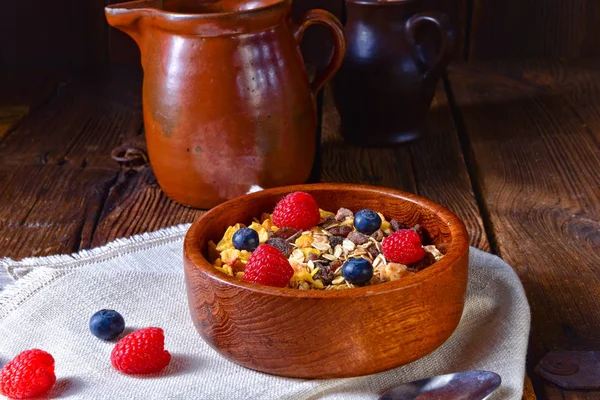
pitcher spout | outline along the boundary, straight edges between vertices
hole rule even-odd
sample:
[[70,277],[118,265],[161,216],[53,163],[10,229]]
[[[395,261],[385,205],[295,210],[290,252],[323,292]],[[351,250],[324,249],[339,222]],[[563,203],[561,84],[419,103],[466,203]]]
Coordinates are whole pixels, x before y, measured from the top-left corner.
[[141,22],[145,14],[154,9],[161,7],[163,0],[138,0],[123,3],[110,5],[105,7],[105,13],[108,24],[124,32],[134,39],[143,52],[143,35]]

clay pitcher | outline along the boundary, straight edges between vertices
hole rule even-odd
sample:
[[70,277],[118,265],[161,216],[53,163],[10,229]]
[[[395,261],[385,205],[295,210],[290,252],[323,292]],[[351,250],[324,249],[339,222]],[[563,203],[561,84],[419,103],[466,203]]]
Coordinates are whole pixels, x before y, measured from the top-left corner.
[[345,24],[348,48],[343,64],[334,81],[334,92],[335,102],[341,118],[341,133],[349,143],[366,146],[387,146],[407,142],[421,136],[426,117],[439,79],[453,52],[454,32],[445,14],[424,10],[423,0],[346,0],[347,19]]
[[[210,1],[145,0],[112,5],[105,8],[108,23],[130,35],[137,43],[141,51],[141,63],[144,71],[143,90],[143,112],[146,138],[150,162],[161,189],[172,199],[182,204],[200,208],[210,208],[224,201],[246,193],[256,186],[266,188],[305,182],[308,178],[315,158],[316,138],[316,94],[338,69],[344,56],[345,44],[343,29],[336,17],[324,10],[309,10],[297,24],[291,21],[291,0],[232,0]],[[324,24],[335,36],[335,46],[329,66],[310,83],[298,45],[305,30],[310,24]]]

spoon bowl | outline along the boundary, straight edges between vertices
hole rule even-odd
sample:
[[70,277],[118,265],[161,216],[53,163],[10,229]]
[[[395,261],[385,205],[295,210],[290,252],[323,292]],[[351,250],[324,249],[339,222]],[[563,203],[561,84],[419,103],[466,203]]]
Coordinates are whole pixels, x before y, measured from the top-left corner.
[[382,394],[379,398],[381,400],[411,400],[415,399],[422,400],[481,400],[485,398],[499,387],[501,383],[501,377],[494,372],[479,370],[472,371],[466,371],[432,377],[407,383],[393,388]]

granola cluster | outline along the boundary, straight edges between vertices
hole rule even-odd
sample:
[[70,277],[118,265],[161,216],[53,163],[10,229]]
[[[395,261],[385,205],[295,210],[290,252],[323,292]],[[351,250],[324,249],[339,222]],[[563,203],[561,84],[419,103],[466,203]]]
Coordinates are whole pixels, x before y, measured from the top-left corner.
[[[420,236],[426,254],[420,261],[406,265],[388,261],[382,250],[382,241],[394,232],[410,228],[395,219],[388,221],[381,213],[377,213],[382,220],[380,228],[370,235],[359,232],[354,225],[354,212],[345,208],[340,208],[336,214],[320,209],[320,222],[309,230],[301,231],[288,227],[277,228],[273,223],[271,214],[263,213],[260,219],[255,218],[248,228],[253,229],[258,235],[260,244],[268,244],[279,250],[288,260],[294,272],[289,282],[288,287],[304,290],[316,289],[327,290],[338,290],[356,287],[343,277],[342,268],[345,262],[353,258],[364,258],[372,264],[374,276],[365,284],[369,285],[397,280],[415,273],[429,266],[443,257],[442,253],[433,245],[425,230],[418,225],[412,227]],[[209,260],[219,271],[242,280],[246,265],[252,253],[246,250],[239,250],[234,247],[232,240],[235,233],[246,225],[239,223],[228,228],[223,237],[217,244],[210,241],[208,247]]]

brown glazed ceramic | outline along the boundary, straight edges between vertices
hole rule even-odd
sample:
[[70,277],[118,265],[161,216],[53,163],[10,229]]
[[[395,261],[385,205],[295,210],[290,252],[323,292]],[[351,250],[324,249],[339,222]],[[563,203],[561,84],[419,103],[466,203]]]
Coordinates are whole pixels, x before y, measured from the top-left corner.
[[[328,378],[356,376],[374,373],[409,363],[435,350],[453,333],[461,317],[466,293],[469,243],[465,226],[454,214],[436,203],[412,194],[376,187],[339,184],[316,184],[271,189],[237,198],[214,208],[193,223],[185,238],[184,247],[185,274],[189,306],[194,325],[203,339],[223,356],[242,366],[277,375],[301,378]],[[270,210],[284,195],[297,190],[311,192],[323,209],[336,210],[343,205],[355,211],[365,208],[380,210],[387,218],[396,218],[410,225],[419,223],[428,231],[437,245],[444,249],[446,256],[431,266],[406,279],[353,289],[334,291],[303,290],[269,287],[237,280],[216,270],[205,258],[208,239],[219,241],[227,227],[237,222],[249,223],[253,217]]]
[[[150,161],[159,184],[169,197],[183,204],[200,208],[209,208],[219,203],[248,192],[252,184],[265,188],[305,182],[309,176],[315,155],[316,137],[315,95],[339,68],[345,51],[343,28],[334,15],[322,10],[309,10],[297,24],[290,20],[291,0],[248,0],[194,1],[144,0],[107,6],[105,10],[109,24],[124,31],[135,39],[141,51],[141,62],[144,70],[143,99],[144,122]],[[329,28],[335,39],[334,53],[328,68],[310,84],[299,48],[305,28],[313,24],[322,24]]]
[[341,129],[343,137],[350,143],[369,146],[386,146],[410,141],[421,135],[426,116],[433,97],[437,82],[453,51],[454,33],[445,15],[433,12],[422,12],[423,0],[346,0],[347,17],[346,30],[348,48],[343,64],[334,81],[335,102],[341,117]]

